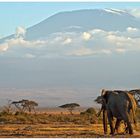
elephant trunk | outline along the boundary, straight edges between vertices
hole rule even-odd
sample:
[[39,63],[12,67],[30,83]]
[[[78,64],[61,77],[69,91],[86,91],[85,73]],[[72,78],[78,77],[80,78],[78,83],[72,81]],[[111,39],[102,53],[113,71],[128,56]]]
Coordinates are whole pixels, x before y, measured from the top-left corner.
[[107,134],[107,110],[103,110],[103,124],[104,130],[104,134]]

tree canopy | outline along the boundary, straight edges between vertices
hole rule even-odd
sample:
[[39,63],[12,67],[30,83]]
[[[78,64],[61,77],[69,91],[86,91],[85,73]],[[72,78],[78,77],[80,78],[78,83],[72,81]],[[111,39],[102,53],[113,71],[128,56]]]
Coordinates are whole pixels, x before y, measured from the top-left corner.
[[68,103],[70,104],[66,104],[59,106],[61,108],[68,109],[71,115],[72,114],[74,113],[72,112],[75,108],[81,106],[79,104],[75,103]]
[[35,107],[38,106],[38,105],[39,104],[34,101],[22,99],[23,100],[18,101],[14,101],[10,104],[14,104],[17,109],[22,112],[26,111],[27,109],[30,113],[33,109],[35,112]]

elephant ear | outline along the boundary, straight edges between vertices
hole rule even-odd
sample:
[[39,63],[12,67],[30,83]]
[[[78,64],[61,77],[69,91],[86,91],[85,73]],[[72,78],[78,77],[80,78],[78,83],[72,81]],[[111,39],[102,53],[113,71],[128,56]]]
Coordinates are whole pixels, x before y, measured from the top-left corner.
[[102,89],[101,94],[101,96],[104,96],[106,94],[106,90],[104,89]]
[[108,90],[102,89],[101,94],[101,95],[103,98],[105,105],[105,107],[108,101],[108,99],[110,95],[110,93],[111,93],[113,92]]

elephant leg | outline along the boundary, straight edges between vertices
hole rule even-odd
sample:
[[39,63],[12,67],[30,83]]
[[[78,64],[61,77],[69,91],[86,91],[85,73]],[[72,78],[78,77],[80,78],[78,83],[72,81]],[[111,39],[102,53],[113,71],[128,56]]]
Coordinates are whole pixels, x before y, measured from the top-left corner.
[[127,125],[129,130],[129,134],[133,134],[133,129],[131,124],[129,120],[127,123]]
[[125,126],[125,133],[128,133],[129,131],[129,129],[126,123]]
[[[133,134],[133,130],[129,116],[129,115],[126,111],[123,115],[124,121],[125,121],[127,125],[126,130],[128,129],[129,130],[129,134]],[[128,128],[127,129],[127,127],[128,127]]]
[[135,116],[134,115],[133,122],[134,120],[135,129],[137,129],[137,121]]
[[110,127],[110,131],[112,131],[109,133],[113,135],[114,133],[114,129],[113,118],[112,114],[108,109],[108,113],[107,116],[108,114],[108,119]]
[[117,133],[119,132],[118,129],[120,125],[121,120],[119,119],[116,120],[115,129]]
[[105,110],[103,110],[103,122],[104,130],[104,134],[107,134],[107,111]]

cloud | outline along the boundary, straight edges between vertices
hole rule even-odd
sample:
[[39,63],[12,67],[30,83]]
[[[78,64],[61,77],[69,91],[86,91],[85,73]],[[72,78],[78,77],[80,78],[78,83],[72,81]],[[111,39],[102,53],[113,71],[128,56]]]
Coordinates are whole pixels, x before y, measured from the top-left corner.
[[64,45],[69,44],[73,41],[72,40],[71,38],[66,38],[62,44]]
[[4,44],[0,44],[0,52],[4,52],[7,51],[8,47],[8,44],[6,43],[2,43]]
[[6,41],[9,47],[15,46],[26,47],[37,47],[42,46],[47,43],[47,42],[39,40],[31,41],[26,40],[21,37],[19,38],[14,38]]
[[127,32],[137,32],[139,30],[137,28],[129,27],[125,30],[127,30]]
[[82,37],[83,39],[87,41],[91,38],[91,34],[87,32],[83,32]]
[[[131,38],[129,37],[120,36],[116,35],[107,35],[107,37],[106,37],[108,41],[108,42],[113,43],[113,44],[118,46],[126,44],[130,39],[131,41]],[[128,45],[128,44],[127,43],[127,45]]]
[[[94,29],[90,31],[89,30],[90,36],[92,34],[93,35],[97,35],[95,36],[99,35],[102,36],[100,35],[104,36],[106,33],[107,32],[101,29]],[[108,31],[108,33],[109,33],[109,32]]]
[[80,57],[85,56],[106,55],[112,55],[115,53],[120,54],[129,52],[134,51],[140,51],[140,46],[139,48],[140,40],[140,29],[133,27],[127,27],[125,31],[107,31],[100,29],[95,29],[82,32],[60,32],[49,35],[47,38],[44,38],[36,40],[26,40],[22,35],[26,36],[25,32],[20,32],[21,34],[18,33],[18,36],[5,41],[1,44],[0,45],[0,53],[2,53],[2,56],[9,56],[24,57],[29,58],[42,57],[46,58],[47,57],[63,57],[70,56],[68,57],[75,56]]
[[138,8],[134,8],[136,9],[130,9],[126,11],[128,12],[132,15],[137,18],[140,18],[140,9]]
[[5,53],[10,50],[14,50],[12,49],[17,47],[18,48],[38,48],[44,46],[46,43],[47,45],[47,42],[39,40],[33,41],[29,41],[25,40],[21,37],[19,38],[13,38],[5,41],[4,43],[0,44],[0,52],[5,52]]
[[20,37],[25,37],[26,31],[27,30],[23,27],[20,26],[16,28],[15,38],[16,36],[17,38]]
[[18,48],[23,47],[28,48],[37,47],[41,47],[45,45],[46,43],[47,45],[47,42],[43,40],[37,40],[29,41],[24,39],[24,38],[26,35],[26,29],[22,27],[17,27],[16,29],[15,36],[13,38],[6,40],[1,44],[0,45],[0,52],[7,52],[10,48],[10,50],[16,47],[20,47]]

